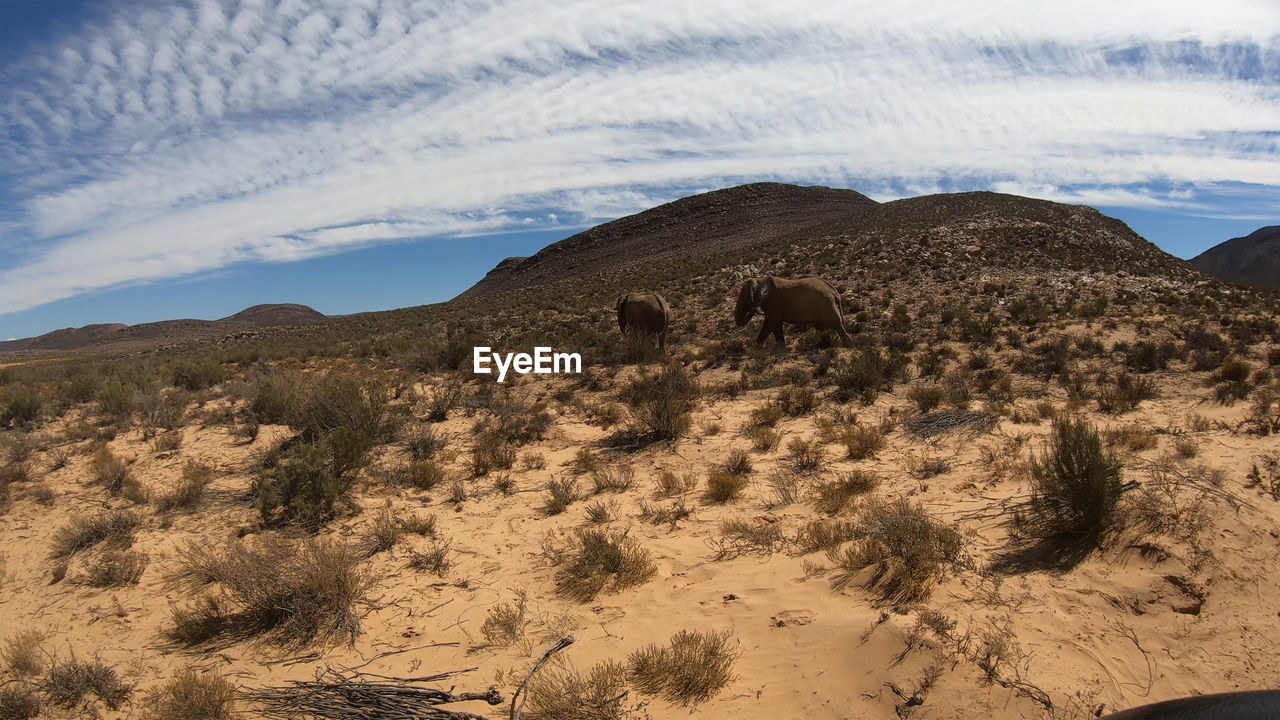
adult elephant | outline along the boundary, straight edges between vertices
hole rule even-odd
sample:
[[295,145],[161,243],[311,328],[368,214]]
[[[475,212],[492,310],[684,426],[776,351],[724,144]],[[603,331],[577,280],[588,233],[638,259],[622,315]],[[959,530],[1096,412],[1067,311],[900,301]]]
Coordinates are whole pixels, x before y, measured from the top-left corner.
[[652,292],[631,292],[619,297],[616,305],[619,328],[625,334],[630,331],[653,335],[657,337],[659,349],[665,352],[665,339],[671,316],[669,305],[662,295]]
[[748,279],[741,287],[734,312],[735,325],[742,328],[759,310],[764,316],[764,322],[756,341],[761,346],[771,332],[784,347],[783,324],[788,323],[813,326],[836,331],[847,345],[852,345],[852,339],[844,325],[839,293],[826,281],[818,277],[789,278],[768,277]]

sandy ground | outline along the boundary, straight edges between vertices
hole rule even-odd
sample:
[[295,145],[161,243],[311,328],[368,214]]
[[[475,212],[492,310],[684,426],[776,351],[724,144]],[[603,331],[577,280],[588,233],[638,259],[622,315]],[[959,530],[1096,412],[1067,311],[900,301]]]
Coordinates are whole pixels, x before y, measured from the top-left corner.
[[[325,533],[354,540],[388,500],[395,510],[437,514],[442,537],[451,540],[453,567],[443,579],[406,568],[408,550],[428,543],[414,536],[367,562],[377,581],[355,645],[290,652],[248,642],[214,650],[178,648],[165,639],[171,607],[189,599],[169,581],[183,542],[219,543],[258,522],[248,491],[252,456],[287,431],[267,426],[253,444],[240,444],[222,427],[187,426],[179,452],[158,455],[136,429],[119,435],[109,446],[153,492],[175,482],[189,458],[211,464],[218,473],[199,511],[161,516],[148,507],[134,546],[151,557],[140,584],[102,591],[77,582],[77,559],[62,582],[50,584],[49,538],[73,514],[107,506],[102,488],[88,485],[88,441],[60,445],[70,455],[66,467],[46,472],[56,439],[33,462],[57,496],[51,508],[37,503],[15,485],[13,506],[0,519],[0,623],[4,636],[29,628],[46,632],[45,650],[61,658],[99,656],[137,686],[134,703],[104,717],[140,717],[142,697],[184,664],[219,670],[245,689],[310,677],[328,665],[400,677],[459,671],[443,685],[482,691],[508,671],[522,672],[552,636],[571,631],[578,641],[561,656],[582,670],[683,630],[730,630],[741,649],[733,682],[713,699],[691,710],[633,692],[628,699],[639,717],[770,718],[892,718],[900,701],[890,684],[910,694],[928,665],[939,662],[944,672],[910,718],[1004,718],[1089,717],[1100,704],[1111,710],[1194,693],[1272,687],[1280,673],[1280,524],[1280,505],[1243,484],[1252,462],[1276,449],[1275,440],[1231,433],[1249,405],[1215,406],[1201,372],[1155,372],[1161,395],[1121,418],[1090,413],[1102,428],[1132,425],[1184,432],[1199,444],[1199,456],[1177,466],[1205,465],[1225,472],[1225,489],[1249,504],[1237,510],[1216,501],[1199,542],[1209,553],[1194,554],[1187,543],[1163,536],[1144,540],[1165,550],[1156,554],[1119,542],[1068,571],[999,572],[988,568],[1007,540],[1000,517],[990,517],[1003,500],[1028,492],[1025,471],[995,473],[981,449],[1010,447],[1006,460],[1023,462],[1049,430],[1049,422],[1015,424],[1005,417],[992,432],[975,437],[946,435],[926,445],[896,429],[874,458],[854,462],[830,444],[820,478],[858,467],[877,471],[886,497],[909,496],[964,531],[973,567],[949,576],[926,603],[910,608],[881,607],[857,584],[840,591],[807,564],[830,564],[821,554],[802,557],[786,551],[716,561],[713,546],[723,519],[764,518],[791,536],[818,514],[806,503],[770,508],[769,472],[785,460],[787,439],[817,437],[816,419],[835,405],[780,423],[783,441],[769,453],[751,452],[753,484],[744,498],[726,505],[707,504],[698,490],[686,497],[695,514],[675,527],[646,523],[640,514],[662,470],[705,472],[734,449],[752,449],[741,430],[751,409],[775,397],[776,388],[702,401],[687,440],[604,457],[633,465],[637,484],[625,493],[599,496],[616,507],[614,527],[626,527],[654,555],[658,575],[641,586],[580,604],[559,596],[543,546],[584,524],[584,501],[551,518],[541,513],[547,480],[570,475],[574,453],[612,433],[561,407],[549,436],[520,450],[545,457],[545,469],[512,469],[517,492],[506,496],[493,489],[493,476],[466,481],[473,497],[455,508],[444,486],[423,494],[366,481],[356,494],[363,513],[333,522]],[[957,621],[956,636],[1006,630],[1017,643],[997,672],[1005,683],[991,682],[973,660],[934,636],[908,650],[907,635],[925,607]],[[480,629],[489,607],[527,590],[534,619],[526,640],[509,647],[486,647]],[[456,412],[441,426],[458,456],[451,467],[461,477],[473,419]],[[1171,454],[1174,434],[1159,433],[1154,448],[1125,455],[1126,479],[1145,481],[1143,462]],[[847,406],[866,421],[909,412],[904,385],[869,407]],[[920,482],[907,472],[907,456],[949,458],[949,471]],[[1062,389],[1019,379],[1019,407],[1030,408],[1042,391],[1059,407],[1066,405]],[[526,378],[516,389],[532,396],[548,394],[560,381]],[[737,379],[737,372],[715,368],[699,375],[705,386]],[[1211,421],[1209,430],[1189,431],[1189,412]],[[505,711],[473,702],[465,709],[504,718]],[[404,457],[394,445],[378,461],[387,465]],[[722,431],[707,437],[701,428],[714,421]]]

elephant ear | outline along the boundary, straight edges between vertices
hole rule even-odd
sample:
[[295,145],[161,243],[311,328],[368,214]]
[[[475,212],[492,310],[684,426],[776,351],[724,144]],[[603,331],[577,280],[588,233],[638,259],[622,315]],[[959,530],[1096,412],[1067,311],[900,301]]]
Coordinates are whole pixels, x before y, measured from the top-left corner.
[[753,294],[753,306],[757,308],[760,306],[774,289],[774,284],[771,277],[761,281],[757,281],[754,287]]
[[620,329],[625,332],[626,328],[626,323],[624,310],[628,296],[625,294],[619,297],[616,304],[617,319]]

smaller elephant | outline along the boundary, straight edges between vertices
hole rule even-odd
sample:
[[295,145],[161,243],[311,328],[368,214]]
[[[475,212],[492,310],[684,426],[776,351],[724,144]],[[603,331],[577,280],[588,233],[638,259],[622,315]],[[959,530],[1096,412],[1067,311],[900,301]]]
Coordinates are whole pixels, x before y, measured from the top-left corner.
[[650,292],[631,292],[619,297],[616,305],[619,328],[625,334],[631,330],[657,336],[659,349],[665,353],[665,340],[671,316],[670,306],[661,294]]
[[826,281],[818,277],[806,277],[792,279],[769,277],[748,279],[741,287],[734,312],[734,317],[737,327],[744,327],[758,310],[764,314],[764,321],[756,342],[762,346],[771,332],[784,347],[783,324],[788,323],[812,326],[836,331],[848,347],[853,344],[852,338],[845,328],[839,293]]

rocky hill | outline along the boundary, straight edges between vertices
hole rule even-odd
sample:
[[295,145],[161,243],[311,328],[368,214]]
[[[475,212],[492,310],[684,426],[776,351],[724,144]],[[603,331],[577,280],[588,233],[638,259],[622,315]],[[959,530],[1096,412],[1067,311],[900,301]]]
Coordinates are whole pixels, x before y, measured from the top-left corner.
[[505,259],[474,286],[460,294],[457,299],[471,299],[554,282],[598,275],[627,268],[713,258],[729,253],[741,256],[779,237],[788,236],[837,219],[852,219],[871,211],[878,203],[855,191],[818,187],[801,187],[776,183],[756,183],[695,195],[601,225],[551,245],[530,257]]
[[1211,248],[1190,260],[1191,264],[1203,272],[1218,278],[1238,283],[1280,288],[1280,226],[1266,226],[1246,236],[1230,239]]

